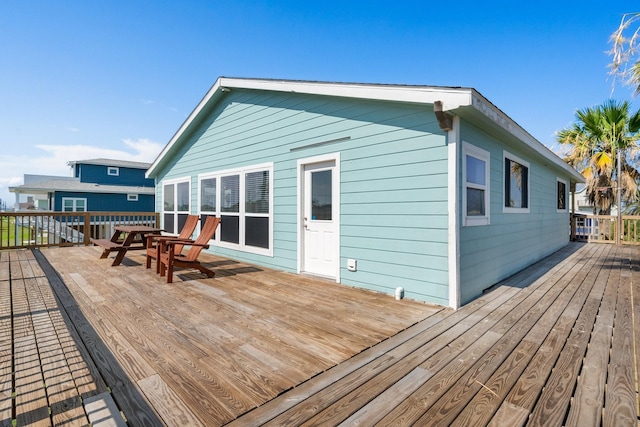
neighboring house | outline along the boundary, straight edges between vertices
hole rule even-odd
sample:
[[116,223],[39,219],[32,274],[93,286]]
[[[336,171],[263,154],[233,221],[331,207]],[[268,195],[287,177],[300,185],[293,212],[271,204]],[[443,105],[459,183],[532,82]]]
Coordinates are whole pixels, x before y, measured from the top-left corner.
[[587,193],[587,189],[586,185],[578,185],[575,192],[571,195],[572,199],[572,203],[575,203],[576,213],[580,213],[588,215],[594,215],[594,206],[589,200]]
[[[571,195],[572,199],[571,203],[574,203],[575,199],[575,209],[577,214],[590,215],[596,215],[597,208],[590,202],[587,192],[587,185],[578,185],[575,192]],[[616,216],[618,211],[617,207],[618,206],[614,204],[611,208],[610,216]]]
[[568,201],[571,184],[583,182],[583,177],[472,88],[459,88],[219,78],[175,134],[146,173],[157,181],[156,202],[165,230],[177,232],[184,217],[190,213],[221,216],[222,222],[210,249],[216,254],[286,271],[316,275],[348,285],[393,294],[401,286],[406,297],[456,307],[475,299],[495,283],[566,245],[570,238]]
[[60,212],[89,211],[154,212],[155,208],[154,180],[146,178],[145,174],[150,164],[146,163],[106,159],[90,159],[92,160],[72,161],[68,163],[73,170],[73,177],[66,177],[35,175],[24,175],[24,185],[9,188],[10,192],[16,193],[16,205],[22,193],[34,198],[34,207],[41,210],[47,210]]

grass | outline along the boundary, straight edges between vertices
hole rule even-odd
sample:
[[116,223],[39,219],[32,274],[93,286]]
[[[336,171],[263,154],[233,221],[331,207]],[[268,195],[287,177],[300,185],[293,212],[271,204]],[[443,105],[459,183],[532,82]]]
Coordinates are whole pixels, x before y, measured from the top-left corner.
[[[29,231],[28,227],[18,226],[16,230],[15,222],[15,218],[11,217],[2,217],[0,227],[1,232],[0,235],[0,247],[5,246],[17,246],[22,245],[23,242],[29,240]],[[16,237],[16,231],[18,232],[18,237]]]

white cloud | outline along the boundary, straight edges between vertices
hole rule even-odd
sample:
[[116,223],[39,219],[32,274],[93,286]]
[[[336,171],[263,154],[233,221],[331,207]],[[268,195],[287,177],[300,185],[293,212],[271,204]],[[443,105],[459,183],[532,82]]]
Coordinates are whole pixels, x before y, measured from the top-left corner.
[[164,145],[145,138],[141,139],[134,140],[126,139],[122,141],[136,153],[138,153],[134,155],[133,161],[148,162],[153,162],[160,153],[164,146]]
[[85,145],[36,145],[37,153],[32,150],[27,154],[9,155],[0,154],[0,198],[12,205],[16,196],[8,191],[8,187],[23,184],[23,174],[72,176],[71,170],[67,164],[70,161],[84,160],[98,158],[103,158],[152,163],[165,145],[146,139],[133,140],[127,139],[122,141],[129,150],[112,149]]

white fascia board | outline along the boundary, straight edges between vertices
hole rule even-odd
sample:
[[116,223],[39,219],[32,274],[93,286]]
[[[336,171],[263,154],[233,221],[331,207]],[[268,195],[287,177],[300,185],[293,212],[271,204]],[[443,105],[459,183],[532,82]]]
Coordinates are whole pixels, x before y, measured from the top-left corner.
[[471,105],[472,95],[472,90],[467,88],[456,88],[394,85],[313,82],[301,81],[288,81],[249,79],[219,78],[221,87],[273,91],[363,99],[402,102],[422,104],[432,104],[436,101],[442,101],[445,110]]
[[583,182],[585,178],[533,137],[503,112],[472,88],[458,88],[369,84],[337,83],[282,80],[230,78],[220,77],[180,127],[152,164],[146,173],[146,178],[155,177],[155,172],[165,155],[169,153],[182,135],[208,104],[221,96],[224,89],[248,89],[340,97],[421,104],[432,104],[436,101],[442,101],[443,111],[450,111],[455,114],[457,109],[470,106],[504,129],[516,138],[571,175],[576,182]]
[[426,87],[418,86],[384,85],[337,83],[256,79],[248,79],[220,77],[215,83],[188,117],[154,161],[146,173],[147,178],[153,177],[157,168],[165,155],[170,152],[181,136],[209,103],[220,95],[224,89],[248,89],[340,97],[425,104],[432,104],[436,101],[442,101],[444,110],[451,110],[464,106],[471,105],[472,95],[472,89],[462,88]]
[[508,132],[531,149],[536,151],[545,158],[568,173],[577,182],[581,183],[585,182],[584,177],[576,170],[565,162],[547,147],[532,136],[512,119],[481,95],[474,91],[472,102],[472,106],[478,111]]

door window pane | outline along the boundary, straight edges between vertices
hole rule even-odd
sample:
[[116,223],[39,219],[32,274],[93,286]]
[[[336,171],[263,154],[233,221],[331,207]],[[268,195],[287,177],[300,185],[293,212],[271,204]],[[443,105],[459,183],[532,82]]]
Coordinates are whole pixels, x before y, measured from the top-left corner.
[[325,170],[327,171],[311,172],[311,220],[332,220],[332,170]]

